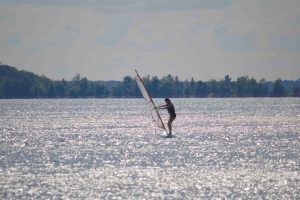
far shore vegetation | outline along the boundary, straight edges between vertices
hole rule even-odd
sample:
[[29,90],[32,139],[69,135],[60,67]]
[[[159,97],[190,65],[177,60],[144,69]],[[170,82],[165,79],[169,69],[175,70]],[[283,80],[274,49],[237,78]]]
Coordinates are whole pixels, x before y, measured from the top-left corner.
[[[27,71],[17,69],[8,65],[0,64],[0,98],[4,99],[15,98],[103,98],[137,98],[142,97],[137,85],[134,77],[129,76],[125,76],[122,81],[93,81],[89,80],[85,77],[81,77],[78,73],[72,80],[52,80],[44,76],[39,76]],[[181,80],[176,76],[168,75],[160,78],[154,75],[153,77],[147,76],[143,77],[144,84],[153,98],[159,98],[163,97],[182,98],[200,98],[213,97],[217,98],[238,97],[300,97],[300,78],[297,80],[284,80],[278,79],[274,81],[268,81],[264,79],[258,81],[247,76],[239,77],[233,81],[229,75],[225,75],[223,79],[206,81],[195,80],[192,78],[188,80]]]

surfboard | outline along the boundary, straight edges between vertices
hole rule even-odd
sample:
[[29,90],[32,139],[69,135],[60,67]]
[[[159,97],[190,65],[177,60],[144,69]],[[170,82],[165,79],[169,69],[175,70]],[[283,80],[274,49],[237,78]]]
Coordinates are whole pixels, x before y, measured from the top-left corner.
[[166,136],[162,136],[162,138],[167,138],[165,139],[171,138],[175,138],[175,136],[173,135],[168,135]]

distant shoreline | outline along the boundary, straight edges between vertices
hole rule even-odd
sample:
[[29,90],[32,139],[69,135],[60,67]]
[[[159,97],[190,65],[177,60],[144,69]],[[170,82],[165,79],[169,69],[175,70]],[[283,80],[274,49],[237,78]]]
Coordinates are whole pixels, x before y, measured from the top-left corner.
[[[54,81],[44,76],[39,76],[31,72],[20,70],[10,66],[1,64],[0,67],[0,99],[60,99],[69,98],[73,99],[80,98],[141,98],[142,96],[138,88],[134,77],[127,76],[123,78],[123,81],[90,81],[85,77],[81,77],[78,73],[71,81],[61,80]],[[239,77],[234,82],[229,75],[225,75],[224,78],[218,81],[213,79],[209,81],[197,81],[193,79],[181,81],[177,76],[174,77],[170,74],[159,79],[157,76],[150,77],[150,76],[143,77],[143,81],[150,94],[154,98],[162,98],[166,97],[175,98],[247,98],[270,97],[300,97],[300,78],[297,80],[284,80],[278,79],[274,81],[267,81],[264,79],[257,81],[253,78],[246,76]]]

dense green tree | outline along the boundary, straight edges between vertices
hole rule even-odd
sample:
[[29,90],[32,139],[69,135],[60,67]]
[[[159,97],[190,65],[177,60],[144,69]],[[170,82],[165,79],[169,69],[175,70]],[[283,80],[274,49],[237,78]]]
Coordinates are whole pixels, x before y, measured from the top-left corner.
[[221,87],[220,85],[221,89],[220,87],[221,96],[224,97],[230,97],[231,95],[231,79],[229,75],[227,75],[223,78],[225,79],[220,81]]
[[115,97],[125,97],[125,92],[123,88],[123,84],[121,83],[118,84],[118,85],[112,88],[112,96]]
[[96,84],[95,89],[95,96],[98,97],[104,97],[108,96],[109,92],[107,89],[108,88],[105,88],[103,84]]
[[284,97],[285,95],[285,90],[281,79],[278,79],[274,82],[273,87],[272,96],[275,97]]
[[257,97],[265,97],[269,96],[269,92],[266,81],[265,79],[261,79],[258,84],[256,90]]
[[80,97],[87,97],[89,87],[88,89],[88,79],[84,77],[85,78],[80,79],[79,88],[80,86]]
[[173,91],[174,80],[173,78],[170,74],[162,78],[160,82],[161,82],[160,88],[161,92],[161,94],[159,95],[168,97],[172,97],[176,94]]
[[209,93],[208,92],[208,97],[219,97],[218,88],[219,84],[218,83],[215,79],[211,79],[207,84]]
[[201,81],[197,81],[196,86],[196,97],[207,97],[208,93],[207,83],[206,85],[206,83]]
[[191,78],[189,90],[189,96],[192,97],[196,97],[197,95],[196,84],[194,78]]
[[55,81],[55,93],[57,97],[65,97],[66,95],[66,88],[67,84],[65,80],[63,78],[62,81]]
[[190,97],[190,82],[187,80],[185,80],[182,84],[182,97]]
[[174,94],[174,97],[180,97],[182,94],[182,82],[180,81],[179,80],[178,76],[175,76],[174,83],[174,92],[173,90]]
[[293,97],[300,97],[300,86],[294,86],[293,91]]
[[1,94],[3,98],[20,98],[21,96],[21,87],[18,85],[17,81],[13,79],[8,76],[2,76],[1,79],[0,86]]
[[243,76],[238,78],[237,79],[237,80],[235,84],[236,88],[235,86],[235,93],[237,97],[246,97],[247,95],[246,91],[247,87],[248,76]]
[[160,85],[161,85],[160,81],[157,76],[153,76],[151,79],[150,83],[149,84],[149,93],[153,96],[159,96],[160,94]]
[[134,93],[133,90],[133,84],[134,80],[131,80],[133,79],[129,76],[125,76],[123,80],[122,87],[123,92],[124,90],[124,95],[126,96],[130,96]]

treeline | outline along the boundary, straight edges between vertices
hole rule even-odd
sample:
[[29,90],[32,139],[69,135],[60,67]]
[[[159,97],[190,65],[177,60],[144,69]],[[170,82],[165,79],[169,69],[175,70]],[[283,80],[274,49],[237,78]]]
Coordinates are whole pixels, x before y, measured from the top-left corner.
[[[200,98],[211,97],[217,97],[221,98],[230,97],[300,97],[300,78],[296,81],[283,81],[279,79],[273,82],[267,81],[263,79],[258,82],[253,78],[246,76],[239,77],[236,81],[232,81],[230,77],[226,75],[223,80],[197,81],[193,79],[182,81],[176,76],[168,75],[160,79],[156,76],[151,77],[149,76],[143,77],[143,81],[150,94],[154,97],[173,97],[178,98],[183,97],[187,98],[192,97]],[[141,95],[137,87],[135,80],[129,76],[126,76],[113,91],[113,96],[121,97],[137,97]]]
[[108,97],[110,94],[109,87],[105,87],[104,82],[98,81],[90,81],[86,78],[81,78],[78,73],[71,81],[67,81],[63,79],[60,81],[54,81],[44,76],[39,76],[34,74],[30,72],[17,70],[16,68],[5,65],[0,65],[0,98],[59,98],[100,97]]
[[[78,74],[70,81],[62,80],[58,81],[54,81],[44,76],[39,76],[23,70],[21,71],[9,66],[1,64],[0,67],[0,98],[83,98],[92,97],[101,98],[114,97],[118,98],[122,97],[131,98],[142,97],[134,78],[129,76],[124,77],[122,81],[89,81],[86,77],[82,77]],[[168,75],[161,78],[147,76],[143,78],[144,83],[152,97],[196,97],[200,98],[209,97],[300,97],[300,79],[293,81],[283,81],[279,79],[273,82],[264,80],[257,81],[253,78],[246,76],[239,77],[235,82],[227,75],[222,80],[196,81],[193,79],[181,81],[177,76]]]

